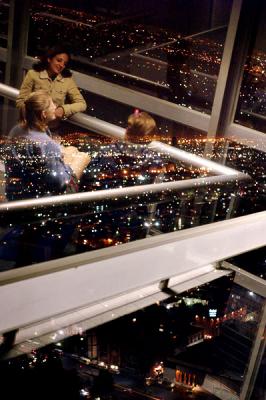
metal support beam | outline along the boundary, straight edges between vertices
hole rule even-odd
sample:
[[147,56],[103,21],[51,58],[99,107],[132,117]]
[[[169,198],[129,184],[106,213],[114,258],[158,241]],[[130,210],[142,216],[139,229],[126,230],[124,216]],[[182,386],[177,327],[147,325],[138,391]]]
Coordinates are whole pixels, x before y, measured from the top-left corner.
[[[136,311],[149,306],[156,302],[165,300],[169,297],[169,293],[159,289],[157,283],[138,289],[87,307],[82,307],[81,309],[58,315],[51,319],[39,321],[35,324],[29,325],[19,329],[16,339],[15,346],[5,356],[9,358],[30,352],[34,349],[42,347],[50,343],[56,343],[58,339],[62,340],[73,335],[77,332],[82,332]],[[180,294],[196,286],[200,286],[206,283],[228,275],[230,271],[217,270],[207,267],[202,267],[193,278],[190,274],[175,277],[170,280],[169,288],[170,294]]]
[[[259,8],[259,1],[250,2],[245,0],[234,0],[224,50],[222,61],[219,74],[208,132],[208,138],[214,138],[218,136],[227,136],[229,128],[233,121],[238,102],[243,73],[249,46],[254,35],[254,29],[256,25],[256,19]],[[205,156],[212,153],[212,144],[207,144],[205,151]]]
[[[8,33],[7,56],[5,75],[5,83],[12,86],[19,87],[22,81],[23,75],[23,65],[24,59],[27,53],[28,32],[29,22],[29,14],[30,0],[26,0],[22,1],[18,0],[11,0],[10,3],[9,16]],[[8,132],[18,118],[18,113],[15,107],[7,100],[5,100],[3,109],[1,130],[4,135]]]
[[266,315],[266,302],[264,299],[264,304],[262,308],[262,316],[257,330],[257,334],[253,343],[253,346],[243,385],[240,394],[240,400],[250,400],[254,387],[257,375],[264,352],[266,342],[265,337]]
[[221,262],[221,267],[224,268],[228,269],[235,272],[235,275],[234,282],[242,287],[246,288],[246,289],[255,293],[263,297],[266,297],[266,283],[263,279],[248,272],[243,269],[236,266],[226,261]]
[[[119,295],[156,283],[157,291],[159,282],[170,278],[169,287],[175,290],[176,278],[184,282],[184,273],[188,281],[188,274],[193,279],[204,265],[207,273],[213,270],[213,265],[220,261],[265,245],[265,237],[260,233],[265,231],[266,211],[220,222],[157,236],[103,249],[93,251],[21,268],[5,271],[0,274],[0,303],[8,305],[0,310],[0,331],[5,332],[82,307],[101,302]],[[223,242],[223,246],[218,245]]]
[[31,0],[25,0],[24,1],[18,0],[11,0],[10,3],[9,26],[8,27],[8,49],[6,70],[5,77],[5,83],[12,86],[19,87],[21,83],[23,75],[23,65],[24,59],[27,54],[28,35],[29,25],[29,11]]
[[[223,55],[218,78],[217,83],[210,122],[208,130],[208,138],[210,139],[216,137],[220,126],[221,118],[220,118],[223,105],[225,101],[225,92],[229,77],[229,71],[232,59],[232,55],[235,41],[240,14],[242,5],[242,0],[234,0],[231,13],[224,49]],[[211,152],[212,149],[210,145],[206,145],[205,154]]]
[[242,287],[246,288],[247,290],[251,291],[264,298],[263,304],[261,312],[261,318],[257,328],[257,332],[256,336],[254,340],[248,365],[247,367],[243,385],[241,389],[239,400],[249,400],[253,390],[256,378],[260,365],[264,351],[265,347],[265,336],[266,314],[266,284],[264,280],[228,262],[225,261],[221,263],[222,267],[230,270],[235,271],[235,275],[234,282]]

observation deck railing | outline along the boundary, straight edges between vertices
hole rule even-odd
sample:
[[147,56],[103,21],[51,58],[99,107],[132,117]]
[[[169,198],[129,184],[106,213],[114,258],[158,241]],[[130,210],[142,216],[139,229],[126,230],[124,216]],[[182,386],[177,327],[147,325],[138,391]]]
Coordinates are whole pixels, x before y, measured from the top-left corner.
[[[203,177],[192,179],[161,183],[157,183],[124,188],[103,190],[95,192],[88,192],[55,196],[27,200],[15,201],[0,204],[0,211],[9,211],[15,209],[34,208],[52,205],[85,202],[91,202],[103,199],[108,199],[121,198],[127,196],[137,196],[144,193],[152,193],[161,192],[167,190],[175,190],[180,191],[192,188],[198,188],[231,182],[235,182],[250,179],[249,175],[243,173],[233,169],[198,156],[159,142],[153,141],[147,146],[153,150],[170,155],[174,160],[182,161],[201,168],[215,176]],[[69,120],[77,125],[90,129],[97,133],[119,139],[123,139],[125,134],[125,130],[114,125],[82,113],[77,113]],[[14,101],[18,94],[18,90],[0,83],[0,94]]]
[[[0,309],[0,333],[20,327],[16,340],[17,352],[23,352],[58,340],[58,329],[69,327],[60,333],[61,338],[69,336],[76,329],[86,329],[152,303],[167,296],[166,288],[180,292],[218,278],[229,272],[217,269],[219,262],[235,255],[263,246],[265,242],[264,235],[266,220],[266,211],[251,215],[148,238],[129,243],[75,255],[20,268],[1,272],[0,277],[0,302],[8,306]],[[166,152],[175,158],[204,168],[217,175],[190,180],[106,190],[68,195],[55,196],[48,198],[25,200],[0,204],[1,212],[21,210],[26,208],[34,209],[40,206],[95,201],[100,198],[112,198],[136,195],[149,191],[162,191],[167,189],[183,190],[187,188],[197,188],[215,184],[250,179],[248,175],[158,142],[153,142],[150,148]],[[83,114],[78,114],[71,118],[71,122],[100,133],[123,139],[124,130],[115,126]],[[0,83],[0,94],[14,101],[18,91]],[[160,286],[162,281],[168,284]]]

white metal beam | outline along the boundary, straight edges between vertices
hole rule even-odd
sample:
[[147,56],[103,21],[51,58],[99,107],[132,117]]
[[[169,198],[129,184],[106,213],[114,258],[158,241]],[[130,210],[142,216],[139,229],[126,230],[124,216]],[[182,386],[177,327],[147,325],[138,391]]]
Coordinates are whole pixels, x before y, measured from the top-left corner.
[[[87,330],[103,324],[107,322],[151,305],[159,301],[164,301],[170,295],[160,290],[158,284],[153,284],[137,290],[109,299],[102,303],[99,303],[57,316],[53,318],[30,325],[20,329],[16,336],[15,345],[9,353],[7,357],[13,357],[23,353],[27,353],[32,350],[63,339],[78,332],[83,332]],[[206,266],[195,271],[172,278],[169,283],[169,288],[174,292],[179,294],[192,288],[230,274],[230,271],[218,270],[211,266]]]
[[261,296],[262,297],[266,298],[266,281],[259,277],[246,271],[242,268],[240,268],[236,266],[231,263],[224,261],[221,264],[223,268],[226,268],[230,270],[235,272],[235,275],[234,282],[243,287]]
[[234,45],[242,4],[242,0],[234,0],[233,2],[227,34],[224,49],[223,55],[218,78],[217,83],[210,122],[208,130],[208,138],[216,137],[218,130],[222,106],[225,100],[224,98],[226,86],[228,81],[228,77],[231,59],[233,51]]
[[266,134],[247,127],[239,124],[234,123],[230,125],[226,129],[225,133],[225,137],[228,139],[254,149],[264,152],[266,152]]
[[5,272],[0,273],[0,303],[6,305],[0,309],[0,332],[4,332],[83,307],[101,302],[107,299],[153,284],[162,280],[188,273],[197,273],[197,269],[258,247],[265,246],[266,212],[259,213],[172,233],[157,236],[114,247],[94,251]]

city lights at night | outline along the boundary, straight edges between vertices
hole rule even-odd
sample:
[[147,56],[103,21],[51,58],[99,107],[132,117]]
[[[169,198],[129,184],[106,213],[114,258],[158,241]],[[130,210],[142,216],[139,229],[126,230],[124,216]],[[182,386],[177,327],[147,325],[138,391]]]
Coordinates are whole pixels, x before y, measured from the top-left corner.
[[136,0],[132,2],[121,0],[0,0],[0,302],[0,399],[120,400],[265,400],[265,296],[266,258],[265,249],[266,159],[265,132],[266,90],[265,1],[209,0],[203,2],[190,0]]

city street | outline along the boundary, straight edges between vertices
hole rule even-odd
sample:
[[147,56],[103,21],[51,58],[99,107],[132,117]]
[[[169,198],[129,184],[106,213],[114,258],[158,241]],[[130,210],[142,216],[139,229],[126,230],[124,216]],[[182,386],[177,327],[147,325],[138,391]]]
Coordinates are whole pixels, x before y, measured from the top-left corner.
[[192,392],[187,392],[185,388],[181,388],[176,387],[175,389],[171,390],[167,388],[163,385],[155,384],[157,385],[146,386],[143,381],[143,379],[131,376],[122,372],[118,375],[115,376],[115,394],[119,400],[141,399],[164,400],[190,399],[201,400],[216,400],[218,398],[201,389],[197,388]]

